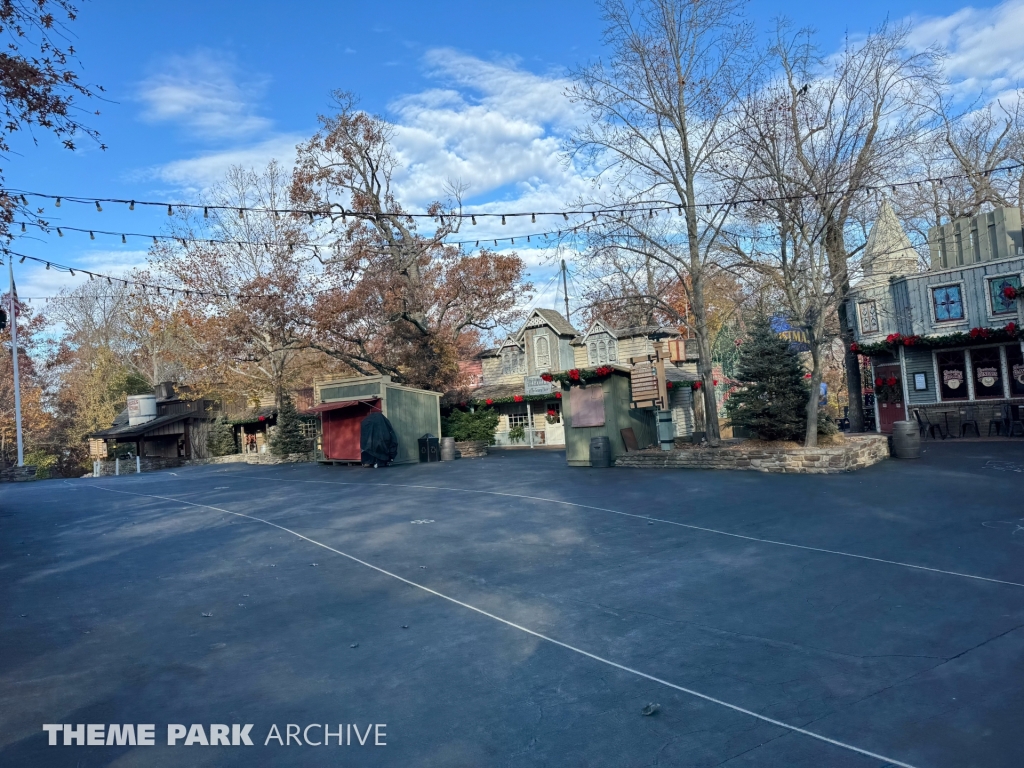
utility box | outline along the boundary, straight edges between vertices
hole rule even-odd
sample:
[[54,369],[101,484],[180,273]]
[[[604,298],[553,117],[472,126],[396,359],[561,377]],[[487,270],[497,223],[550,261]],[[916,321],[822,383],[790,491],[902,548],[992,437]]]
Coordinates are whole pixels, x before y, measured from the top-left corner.
[[440,461],[440,455],[439,438],[428,433],[418,439],[419,449],[419,462],[435,462]]

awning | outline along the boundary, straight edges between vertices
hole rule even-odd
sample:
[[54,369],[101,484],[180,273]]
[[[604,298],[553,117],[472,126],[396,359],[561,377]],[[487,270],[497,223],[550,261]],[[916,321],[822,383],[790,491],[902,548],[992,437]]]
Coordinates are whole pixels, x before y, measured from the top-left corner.
[[311,414],[316,414],[350,407],[358,404],[373,403],[377,402],[378,398],[373,398],[369,399],[344,401],[323,403],[308,409],[304,413]]

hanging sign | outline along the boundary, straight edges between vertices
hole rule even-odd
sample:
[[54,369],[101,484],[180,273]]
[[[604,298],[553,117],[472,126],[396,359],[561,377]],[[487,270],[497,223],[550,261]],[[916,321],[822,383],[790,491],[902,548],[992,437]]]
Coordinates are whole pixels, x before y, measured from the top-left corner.
[[954,369],[955,370],[947,370],[943,371],[943,381],[945,385],[951,389],[957,389],[964,383],[964,376],[963,371]]
[[524,376],[524,392],[525,396],[544,395],[554,392],[554,383],[543,380],[540,376]]
[[1012,370],[1012,374],[1014,379],[1020,383],[1024,385],[1024,364],[1014,364]]
[[998,372],[996,368],[990,367],[985,368],[977,368],[977,379],[984,387],[992,387],[998,382]]

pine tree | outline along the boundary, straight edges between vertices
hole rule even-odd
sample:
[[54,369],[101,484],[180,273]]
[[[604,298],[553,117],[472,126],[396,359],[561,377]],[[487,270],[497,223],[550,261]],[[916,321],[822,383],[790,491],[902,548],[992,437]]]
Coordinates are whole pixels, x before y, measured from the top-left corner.
[[806,429],[806,410],[809,394],[801,361],[788,340],[782,338],[773,331],[767,318],[757,318],[741,346],[736,378],[742,382],[742,388],[734,392],[724,404],[732,425],[748,428],[764,440],[802,440]]
[[210,455],[214,457],[229,455],[236,453],[237,449],[232,425],[222,418],[215,421],[211,426],[208,438],[208,446]]
[[271,440],[271,450],[276,456],[307,452],[307,441],[301,431],[301,422],[296,408],[290,397],[285,396],[277,416],[277,425]]

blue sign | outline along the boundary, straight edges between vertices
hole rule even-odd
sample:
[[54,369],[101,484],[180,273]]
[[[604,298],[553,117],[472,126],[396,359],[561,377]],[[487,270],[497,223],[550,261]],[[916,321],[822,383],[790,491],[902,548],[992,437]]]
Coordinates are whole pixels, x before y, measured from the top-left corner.
[[770,320],[770,326],[773,331],[782,338],[789,340],[794,351],[810,351],[809,343],[809,337],[806,328],[799,326],[793,326],[785,316],[781,315],[775,315]]

